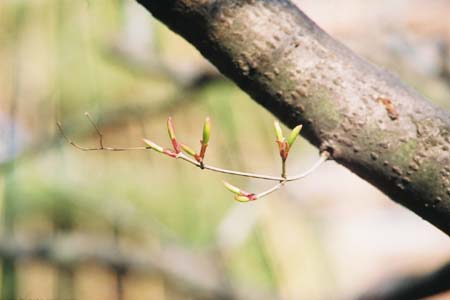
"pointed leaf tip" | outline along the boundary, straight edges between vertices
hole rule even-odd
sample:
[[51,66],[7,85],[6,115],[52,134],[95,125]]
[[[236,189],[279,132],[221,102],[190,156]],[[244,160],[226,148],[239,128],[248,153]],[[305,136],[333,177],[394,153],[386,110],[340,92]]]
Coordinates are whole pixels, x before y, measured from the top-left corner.
[[274,127],[276,135],[277,141],[281,141],[280,142],[284,141],[284,139],[281,127],[279,122],[275,120],[274,123]]
[[202,143],[207,145],[210,139],[211,129],[211,122],[209,117],[208,116],[205,120],[204,124],[203,129]]
[[223,181],[223,183],[227,190],[228,190],[233,193],[237,195],[241,195],[241,191],[238,187],[234,186],[229,183],[225,181]]
[[172,140],[176,139],[172,118],[170,115],[167,120],[167,127],[169,136],[171,140]]
[[147,139],[143,138],[142,141],[147,144],[150,148],[160,153],[164,153],[164,151],[163,147],[162,147],[151,141]]
[[182,150],[188,154],[193,157],[196,157],[197,154],[196,153],[193,149],[188,146],[184,144],[181,143],[180,145]]
[[288,139],[288,144],[290,149],[298,136],[302,128],[302,125],[297,125],[292,131]]
[[252,200],[249,197],[241,195],[237,195],[233,198],[237,201],[240,202],[248,202]]

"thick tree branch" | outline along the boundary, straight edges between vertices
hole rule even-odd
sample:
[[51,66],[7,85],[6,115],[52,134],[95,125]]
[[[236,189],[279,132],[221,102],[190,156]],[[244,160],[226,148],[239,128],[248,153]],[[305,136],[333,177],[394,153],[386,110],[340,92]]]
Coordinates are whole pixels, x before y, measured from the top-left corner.
[[377,187],[394,200],[405,206],[450,235],[450,118],[448,113],[438,109],[421,97],[417,92],[401,83],[397,78],[381,70],[355,55],[348,49],[330,37],[288,0],[137,0],[157,18],[189,41],[224,74],[230,78],[257,101],[290,127],[300,124],[305,124],[303,135],[316,146],[330,151],[334,159]]

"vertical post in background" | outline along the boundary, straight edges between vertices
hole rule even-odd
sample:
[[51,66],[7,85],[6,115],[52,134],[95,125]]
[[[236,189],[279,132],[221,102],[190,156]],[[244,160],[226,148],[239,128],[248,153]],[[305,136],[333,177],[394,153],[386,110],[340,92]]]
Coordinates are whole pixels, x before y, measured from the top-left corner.
[[[16,187],[15,164],[14,159],[20,150],[19,148],[18,129],[18,110],[20,94],[20,63],[21,59],[20,55],[20,38],[27,11],[27,7],[24,1],[18,1],[13,8],[14,18],[14,31],[11,36],[13,40],[11,52],[12,61],[11,84],[12,85],[8,115],[5,121],[7,130],[5,146],[6,148],[6,159],[11,161],[4,170],[4,187],[2,209],[2,238],[7,239],[13,238],[14,233],[14,221],[15,210],[14,191]],[[17,272],[15,264],[15,257],[12,255],[3,259],[1,269],[2,270],[0,299],[17,299]]]
[[[14,216],[15,212],[14,210],[13,191],[15,187],[15,167],[14,160],[12,160],[5,169],[4,178],[3,216],[2,217],[3,221],[2,228],[2,238],[7,240],[12,238],[14,234]],[[13,256],[3,258],[2,265],[1,290],[0,299],[16,299],[16,290],[17,286],[16,279],[16,275],[15,260]],[[11,105],[11,119],[9,123],[7,143],[8,155],[15,155],[16,133],[16,126],[14,117],[16,113],[16,102],[13,98]]]
[[[124,278],[126,274],[126,270],[122,267],[117,265],[114,269],[115,276],[116,282],[116,299],[119,300],[123,300],[124,298]],[[113,230],[114,241],[117,251],[120,251],[120,224],[118,220],[111,226],[113,226],[112,230]]]
[[[66,95],[66,81],[68,76],[65,69],[68,64],[68,57],[72,54],[67,39],[69,29],[68,20],[71,20],[70,13],[74,13],[77,8],[75,2],[60,0],[53,0],[56,17],[56,29],[55,34],[57,50],[55,60],[55,71],[56,77],[55,81],[56,91],[54,95],[55,99],[55,116],[57,120],[64,117],[64,108],[61,101]],[[74,223],[74,215],[70,200],[60,197],[60,199],[52,199],[52,222],[54,231],[53,234],[56,238],[63,237],[73,231]],[[54,288],[55,299],[75,299],[76,292],[75,289],[75,273],[73,264],[69,261],[63,261],[55,266],[56,282]],[[65,165],[65,159],[60,150],[60,173],[64,175]],[[58,150],[63,149],[61,144]],[[71,4],[74,4],[72,8]]]

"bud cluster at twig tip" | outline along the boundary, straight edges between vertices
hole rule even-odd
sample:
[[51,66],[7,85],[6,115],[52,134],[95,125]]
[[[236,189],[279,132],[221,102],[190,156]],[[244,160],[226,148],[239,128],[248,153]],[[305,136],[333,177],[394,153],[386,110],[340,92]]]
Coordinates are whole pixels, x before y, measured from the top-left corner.
[[167,120],[167,125],[168,135],[173,146],[173,150],[167,149],[162,147],[147,139],[142,139],[149,147],[149,148],[172,157],[178,158],[182,155],[182,151],[192,157],[203,167],[203,162],[210,138],[211,132],[211,122],[209,117],[206,118],[203,127],[202,138],[200,141],[201,147],[199,153],[195,152],[192,148],[185,144],[179,142],[176,136],[173,122],[172,117],[169,116]]
[[276,135],[276,143],[278,144],[279,148],[280,155],[283,161],[283,163],[287,159],[289,152],[293,145],[302,128],[302,125],[299,125],[294,128],[291,132],[290,136],[289,136],[287,142],[283,135],[281,127],[279,122],[278,121],[274,121],[274,127]]
[[211,130],[211,122],[209,117],[207,117],[204,122],[202,136],[202,140],[200,141],[201,147],[200,152],[196,158],[198,162],[202,163],[203,162],[210,138]]

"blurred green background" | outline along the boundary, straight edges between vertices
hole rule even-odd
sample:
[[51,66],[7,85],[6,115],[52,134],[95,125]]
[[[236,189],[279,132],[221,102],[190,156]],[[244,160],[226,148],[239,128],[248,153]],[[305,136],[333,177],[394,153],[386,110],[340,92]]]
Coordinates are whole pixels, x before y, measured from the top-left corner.
[[[223,178],[252,192],[263,190],[271,184],[203,171],[151,151],[106,152],[82,152],[69,145],[62,137],[55,124],[60,121],[69,137],[83,146],[92,147],[98,145],[98,136],[83,114],[88,110],[103,133],[105,145],[119,147],[142,146],[141,137],[147,137],[162,145],[169,145],[165,125],[166,116],[173,116],[178,138],[197,148],[204,116],[211,116],[213,129],[207,160],[214,165],[240,170],[276,175],[279,171],[279,160],[272,130],[273,116],[255,103],[232,83],[223,77],[188,44],[155,20],[132,0],[34,0],[1,0],[0,5],[0,176],[1,226],[0,254],[2,259],[0,299],[349,299],[392,275],[428,271],[449,258],[450,244],[443,234],[386,198],[373,188],[344,169],[330,162],[307,179],[252,204],[237,204],[222,186]],[[450,109],[449,1],[369,1],[341,1],[296,1],[308,14],[329,32],[369,59],[394,71],[444,109]],[[296,143],[287,166],[292,173],[307,169],[318,157],[318,152],[303,139]]]

